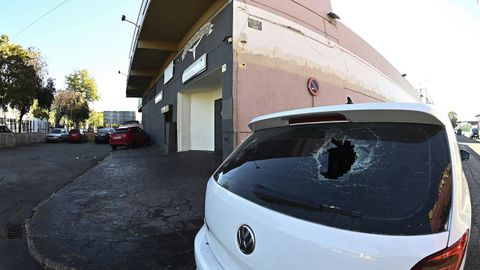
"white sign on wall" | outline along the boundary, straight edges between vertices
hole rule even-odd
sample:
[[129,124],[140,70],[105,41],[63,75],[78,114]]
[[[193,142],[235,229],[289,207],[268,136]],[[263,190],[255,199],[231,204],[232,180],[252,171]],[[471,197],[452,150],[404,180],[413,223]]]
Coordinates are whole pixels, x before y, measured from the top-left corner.
[[163,98],[163,90],[160,91],[160,92],[156,94],[155,99],[155,104],[159,103]]
[[185,70],[183,73],[182,78],[182,83],[186,82],[190,79],[201,73],[206,70],[207,66],[207,54],[204,54],[194,62],[187,68]]
[[174,72],[174,62],[172,61],[167,67],[164,72],[164,84],[166,84],[173,78]]

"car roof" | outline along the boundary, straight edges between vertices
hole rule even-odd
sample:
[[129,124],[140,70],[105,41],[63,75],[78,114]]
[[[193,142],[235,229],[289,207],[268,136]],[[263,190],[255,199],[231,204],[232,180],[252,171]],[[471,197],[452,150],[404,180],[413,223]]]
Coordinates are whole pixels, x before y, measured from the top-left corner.
[[446,113],[440,111],[432,105],[419,103],[360,103],[356,104],[348,104],[342,105],[324,106],[309,108],[292,110],[274,113],[254,118],[249,124],[249,128],[253,131],[269,128],[285,126],[290,125],[292,119],[296,119],[308,117],[325,116],[341,116],[343,121],[356,122],[394,122],[413,123],[434,124],[444,126],[451,125]]

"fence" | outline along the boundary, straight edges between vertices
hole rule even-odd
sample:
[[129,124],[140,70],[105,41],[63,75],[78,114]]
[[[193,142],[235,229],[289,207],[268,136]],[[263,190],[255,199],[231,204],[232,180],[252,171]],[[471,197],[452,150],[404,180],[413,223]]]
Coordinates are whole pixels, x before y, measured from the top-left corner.
[[5,125],[12,131],[16,133],[18,133],[21,125],[21,129],[22,133],[46,132],[49,132],[49,124],[47,120],[24,120],[20,123],[21,122],[16,119],[6,118],[0,118],[0,125]]

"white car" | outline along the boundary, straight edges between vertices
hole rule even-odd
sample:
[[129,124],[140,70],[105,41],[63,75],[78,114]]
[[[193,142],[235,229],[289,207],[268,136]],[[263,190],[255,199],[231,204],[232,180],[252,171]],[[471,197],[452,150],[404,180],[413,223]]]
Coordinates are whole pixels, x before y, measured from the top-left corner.
[[471,205],[468,187],[460,161],[468,159],[468,152],[460,152],[448,117],[429,105],[400,103],[376,103],[318,107],[277,113],[255,118],[248,126],[253,132],[222,164],[207,183],[205,208],[205,223],[195,238],[195,258],[198,269],[301,269],[378,270],[463,269],[471,226]]

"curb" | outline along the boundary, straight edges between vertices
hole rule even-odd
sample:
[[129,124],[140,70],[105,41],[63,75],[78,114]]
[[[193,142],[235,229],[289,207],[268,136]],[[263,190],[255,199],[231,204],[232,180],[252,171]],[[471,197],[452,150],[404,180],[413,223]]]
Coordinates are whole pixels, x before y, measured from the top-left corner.
[[30,254],[38,264],[47,270],[75,270],[78,268],[70,267],[66,266],[51,260],[48,258],[40,254],[37,249],[31,237],[33,234],[31,230],[31,220],[33,217],[32,215],[32,218],[27,219],[25,222],[25,228],[26,232],[28,249]]
[[38,212],[39,208],[46,203],[52,198],[60,191],[75,182],[76,178],[77,179],[88,171],[92,169],[102,162],[111,155],[110,151],[106,156],[101,159],[97,159],[97,163],[93,166],[88,168],[72,178],[72,180],[65,184],[60,189],[53,193],[46,199],[33,208],[33,212],[31,217],[25,220],[25,224],[26,238],[29,253],[34,259],[38,264],[46,270],[78,270],[78,268],[73,267],[64,265],[60,263],[56,262],[41,254],[36,247],[33,238],[33,233],[31,229],[32,223],[35,216]]

